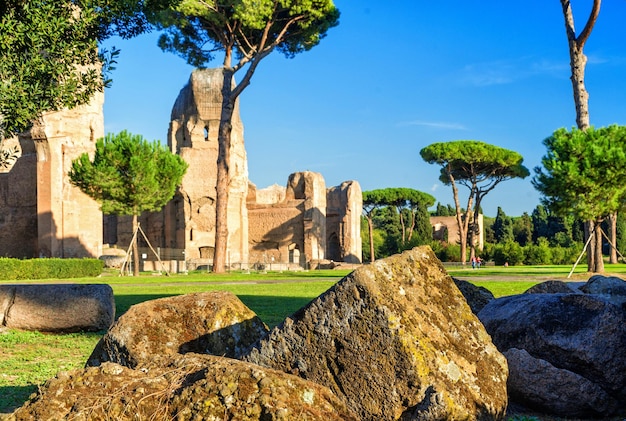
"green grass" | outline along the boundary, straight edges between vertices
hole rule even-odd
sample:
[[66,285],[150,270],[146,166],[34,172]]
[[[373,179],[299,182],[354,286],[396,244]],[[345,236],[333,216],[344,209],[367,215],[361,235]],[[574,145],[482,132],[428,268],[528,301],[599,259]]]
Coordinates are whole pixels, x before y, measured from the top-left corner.
[[[121,315],[132,305],[148,300],[194,292],[221,290],[233,292],[267,324],[272,327],[325,291],[348,272],[312,271],[307,275],[282,273],[252,274],[238,274],[234,276],[207,274],[178,275],[169,277],[148,275],[136,278],[122,277],[113,277],[70,280],[79,283],[109,283],[114,291],[117,316]],[[62,371],[82,367],[103,333],[47,334],[6,329],[0,332],[0,413],[8,413],[25,402],[38,386]],[[31,283],[51,282],[39,280]],[[6,284],[10,281],[0,281]]]
[[0,412],[9,412],[14,408],[20,405],[27,399],[29,395],[37,390],[38,385],[55,376],[57,372],[82,367],[102,334],[94,333],[82,333],[62,335],[10,330],[0,332],[0,347],[2,351],[0,357]]
[[[199,272],[186,275],[161,276],[145,275],[138,277],[120,277],[114,272],[109,272],[98,278],[84,278],[68,280],[74,283],[108,283],[113,289],[116,302],[116,313],[118,317],[134,304],[153,299],[194,292],[221,290],[233,292],[266,323],[272,327],[322,293],[350,271],[329,271],[250,273],[236,272],[218,275]],[[14,408],[21,405],[40,385],[60,371],[82,367],[103,333],[82,333],[65,335],[5,330],[0,332],[0,414],[9,412]],[[520,293],[544,279],[565,279],[571,268],[564,266],[517,266],[513,267],[485,267],[478,270],[450,267],[446,268],[451,275],[488,288],[497,297]],[[607,265],[607,273],[626,273],[626,265]],[[586,266],[577,268],[576,276],[583,279],[586,275]],[[19,283],[39,283],[62,282],[58,280],[38,280]],[[0,281],[5,284],[11,281]]]

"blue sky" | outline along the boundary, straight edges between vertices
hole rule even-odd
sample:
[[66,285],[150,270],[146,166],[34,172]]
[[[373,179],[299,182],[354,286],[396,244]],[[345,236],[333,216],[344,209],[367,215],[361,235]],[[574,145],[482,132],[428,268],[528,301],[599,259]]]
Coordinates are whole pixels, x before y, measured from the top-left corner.
[[[463,139],[479,140],[519,152],[531,172],[546,152],[542,141],[558,128],[575,126],[568,50],[560,2],[556,0],[499,1],[349,0],[334,1],[342,14],[339,23],[317,47],[290,60],[275,52],[260,64],[249,86],[239,98],[251,181],[261,188],[277,183],[284,186],[290,173],[305,170],[320,172],[330,187],[347,180],[358,180],[363,190],[391,187],[408,187],[430,193],[443,204],[453,204],[451,188],[438,182],[439,167],[423,162],[418,151],[429,143]],[[105,93],[105,130],[109,132],[128,131],[165,142],[172,105],[193,69],[177,56],[161,51],[156,45],[158,34],[147,34],[126,42],[115,38],[104,45],[122,49],[111,87]],[[622,25],[626,17],[626,1],[606,0],[585,50],[588,59],[586,83],[590,96],[590,121],[594,125],[626,124],[626,35]],[[482,201],[486,216],[494,216],[499,205],[509,217],[532,211],[541,199],[528,178],[503,182]],[[586,20],[592,0],[572,0],[578,33]],[[463,204],[467,199],[467,189],[461,189]],[[222,61],[216,60],[207,67],[218,67]]]

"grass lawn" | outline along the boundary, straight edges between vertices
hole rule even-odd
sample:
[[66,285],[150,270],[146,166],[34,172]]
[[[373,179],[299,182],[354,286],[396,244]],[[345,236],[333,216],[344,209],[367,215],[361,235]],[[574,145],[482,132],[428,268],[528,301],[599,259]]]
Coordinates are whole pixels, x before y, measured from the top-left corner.
[[[348,271],[329,271],[251,273],[239,273],[219,274],[195,273],[187,275],[162,276],[118,277],[116,273],[108,273],[99,278],[68,280],[73,283],[108,283],[113,289],[116,302],[116,313],[118,317],[132,305],[147,300],[193,292],[224,290],[234,293],[266,323],[272,327],[322,293],[349,272]],[[0,331],[0,414],[9,412],[22,404],[37,387],[60,371],[82,367],[99,339],[103,333],[85,333],[61,335],[18,331],[6,329]],[[517,267],[486,267],[476,270],[459,267],[447,267],[451,276],[467,280],[491,290],[496,297],[520,293],[537,283],[547,279],[565,279],[571,268],[563,266],[521,266]],[[607,265],[607,272],[619,274],[626,273],[626,265]],[[586,280],[588,276],[580,266],[571,280]],[[19,283],[44,283],[61,282],[53,280],[38,280]],[[0,280],[0,284],[12,282]]]

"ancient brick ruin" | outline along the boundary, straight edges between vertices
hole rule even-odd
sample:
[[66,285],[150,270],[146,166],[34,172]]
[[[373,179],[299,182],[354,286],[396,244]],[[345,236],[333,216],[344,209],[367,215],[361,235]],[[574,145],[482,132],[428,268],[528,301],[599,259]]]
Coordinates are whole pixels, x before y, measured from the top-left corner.
[[103,94],[97,94],[89,104],[70,110],[44,114],[42,118],[34,124],[31,130],[16,137],[4,140],[2,148],[17,148],[17,159],[8,167],[0,170],[0,256],[23,258],[42,257],[99,257],[102,250],[102,216],[97,203],[69,183],[68,173],[72,161],[84,152],[92,152],[95,148],[95,141],[104,135],[103,110]]
[[[323,177],[318,173],[306,172],[290,174],[286,188],[276,186],[259,190],[249,181],[243,135],[243,127],[237,105],[234,113],[230,157],[231,185],[228,209],[229,234],[226,263],[231,267],[267,266],[273,263],[276,267],[314,267],[321,262],[338,262],[361,263],[360,219],[362,206],[361,190],[357,182],[349,181],[327,190]],[[186,260],[191,268],[210,263],[213,257],[215,238],[215,194],[218,126],[220,121],[222,74],[218,68],[193,71],[188,84],[181,91],[173,107],[167,143],[173,152],[181,155],[189,164],[189,168],[175,197],[161,212],[142,215],[140,222],[152,245],[160,249],[184,251],[184,256],[171,256],[171,260]],[[132,236],[129,218],[110,217],[105,220],[104,243],[126,248]]]

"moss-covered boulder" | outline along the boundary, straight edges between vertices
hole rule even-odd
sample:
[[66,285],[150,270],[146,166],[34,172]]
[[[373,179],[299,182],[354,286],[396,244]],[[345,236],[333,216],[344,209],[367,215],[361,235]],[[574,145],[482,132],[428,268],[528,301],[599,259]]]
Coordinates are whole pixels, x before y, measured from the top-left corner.
[[262,420],[357,421],[356,417],[346,408],[345,404],[326,388],[282,372],[266,369],[236,360],[207,355],[187,354],[165,357],[157,357],[149,365],[136,370],[108,362],[100,366],[66,372],[47,382],[34,397],[8,417],[8,421],[107,420],[127,421],[134,420]]
[[107,360],[131,368],[148,363],[157,356],[188,353],[189,352],[217,355],[235,358],[252,344],[267,334],[268,328],[253,311],[248,308],[232,292],[216,291],[183,295],[147,301],[133,306],[117,320],[99,342],[87,362],[87,366],[96,366]]
[[507,404],[506,382],[508,370],[505,358],[500,354],[459,290],[429,247],[421,247],[359,268],[270,332],[269,336],[260,340],[244,359],[257,364],[285,371],[326,386],[343,399],[361,420],[429,419],[434,420],[487,420],[503,418]]

